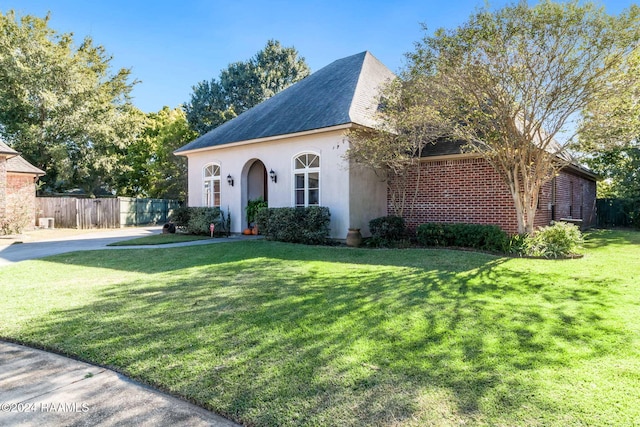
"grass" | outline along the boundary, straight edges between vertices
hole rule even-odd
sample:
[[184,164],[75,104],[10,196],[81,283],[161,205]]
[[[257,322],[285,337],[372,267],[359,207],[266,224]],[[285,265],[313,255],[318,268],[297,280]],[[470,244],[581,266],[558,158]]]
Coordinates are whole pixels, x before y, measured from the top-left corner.
[[157,245],[186,242],[210,239],[210,236],[206,236],[174,233],[167,234],[155,234],[138,238],[115,242],[108,245],[109,246],[126,246],[149,245]]
[[479,253],[439,250],[375,250],[303,246],[264,241],[250,241],[194,247],[90,252],[67,254],[0,269],[0,336],[53,350],[112,367],[132,377],[177,394],[235,420],[257,426],[338,425],[356,426],[537,425],[541,426],[640,425],[640,233],[602,231],[588,235],[584,258],[571,260],[506,259]]

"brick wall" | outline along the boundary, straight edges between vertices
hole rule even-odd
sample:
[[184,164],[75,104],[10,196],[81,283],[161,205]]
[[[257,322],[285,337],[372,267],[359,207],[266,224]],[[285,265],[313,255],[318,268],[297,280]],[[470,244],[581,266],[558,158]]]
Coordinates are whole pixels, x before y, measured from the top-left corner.
[[596,200],[596,183],[569,171],[565,170],[560,173],[555,179],[555,219],[568,218],[583,219],[583,226],[594,226],[596,223],[596,212],[595,208]]
[[10,215],[18,212],[30,216],[30,226],[35,227],[36,209],[36,189],[33,175],[23,174],[7,173],[7,184],[6,188],[7,208],[7,214]]
[[6,190],[7,185],[6,162],[6,156],[0,156],[0,217],[5,215],[6,211]]
[[[478,158],[460,158],[454,159],[427,161],[421,164],[420,172],[414,171],[407,176],[410,188],[414,188],[419,176],[421,189],[417,194],[415,204],[411,207],[414,192],[409,191],[404,211],[404,216],[409,228],[414,229],[421,224],[429,222],[454,222],[498,225],[509,233],[517,233],[516,212],[512,197],[507,186],[491,166],[485,160]],[[577,206],[577,193],[581,196],[582,214],[594,217],[593,208],[586,206],[592,201],[595,206],[595,183],[563,171],[557,179],[557,187],[562,193],[556,192],[556,209],[565,209],[568,202],[565,194],[566,182],[573,182],[574,202],[573,206]],[[548,225],[552,218],[553,192],[552,183],[548,183],[541,189],[535,226]],[[391,201],[388,197],[388,208],[391,213]],[[556,210],[556,219],[560,218]]]

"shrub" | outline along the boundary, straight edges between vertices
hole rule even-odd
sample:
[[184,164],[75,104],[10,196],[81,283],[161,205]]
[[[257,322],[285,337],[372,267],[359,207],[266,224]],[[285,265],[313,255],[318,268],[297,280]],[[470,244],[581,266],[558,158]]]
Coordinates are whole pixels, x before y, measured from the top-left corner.
[[401,217],[390,215],[388,216],[376,218],[369,222],[369,228],[372,236],[368,243],[373,246],[395,246],[405,241],[407,237],[407,231],[404,219]]
[[524,246],[526,255],[547,258],[556,258],[576,255],[582,244],[583,240],[580,230],[576,225],[564,222],[557,222],[551,226],[541,227],[533,234],[526,237]]
[[253,200],[249,200],[246,207],[247,219],[248,223],[252,223],[256,222],[256,215],[259,210],[263,209],[268,207],[268,202],[264,201],[262,197]]
[[172,220],[176,226],[190,234],[205,235],[210,233],[209,227],[211,223],[215,224],[216,230],[222,233],[225,223],[221,209],[217,207],[181,207],[174,210]]
[[258,210],[256,214],[256,220],[259,230],[268,238],[274,240],[293,243],[316,244],[322,244],[326,242],[329,233],[330,215],[329,209],[325,207],[311,206],[313,207],[281,208],[263,208]]
[[0,216],[0,235],[20,234],[26,228],[30,225],[34,215],[32,211],[24,202],[20,200],[18,195],[11,195],[7,201],[7,205],[12,207],[11,209],[7,209],[7,214],[3,216]]
[[451,246],[462,247],[499,252],[503,252],[507,249],[509,241],[508,235],[499,227],[495,225],[468,224],[462,223],[448,224],[446,223],[429,223],[418,226],[417,230],[417,239],[420,244],[426,246]]

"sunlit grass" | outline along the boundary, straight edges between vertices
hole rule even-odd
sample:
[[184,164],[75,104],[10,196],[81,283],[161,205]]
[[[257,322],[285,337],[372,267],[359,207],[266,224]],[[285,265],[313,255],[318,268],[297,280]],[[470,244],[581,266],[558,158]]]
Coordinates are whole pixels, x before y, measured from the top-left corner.
[[263,241],[253,241],[170,249],[105,251],[68,254],[0,269],[0,336],[65,353],[113,367],[137,379],[171,391],[236,420],[255,425],[628,425],[640,424],[640,233],[599,232],[589,235],[583,259],[556,261],[500,258],[485,254],[440,250],[374,250],[302,246]]
[[166,234],[158,234],[120,241],[109,244],[108,246],[126,246],[149,245],[157,245],[186,242],[210,239],[209,236],[192,235],[188,234],[172,233]]

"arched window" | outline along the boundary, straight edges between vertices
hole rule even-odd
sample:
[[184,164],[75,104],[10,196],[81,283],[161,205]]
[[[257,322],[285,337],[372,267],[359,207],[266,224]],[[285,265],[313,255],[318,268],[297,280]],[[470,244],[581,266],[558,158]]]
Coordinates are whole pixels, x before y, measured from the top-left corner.
[[320,159],[319,155],[312,153],[306,153],[298,156],[294,159],[294,203],[296,207],[304,207],[320,204]]
[[204,167],[203,172],[203,204],[207,207],[220,207],[220,189],[221,185],[220,176],[220,166],[216,164],[209,164]]

